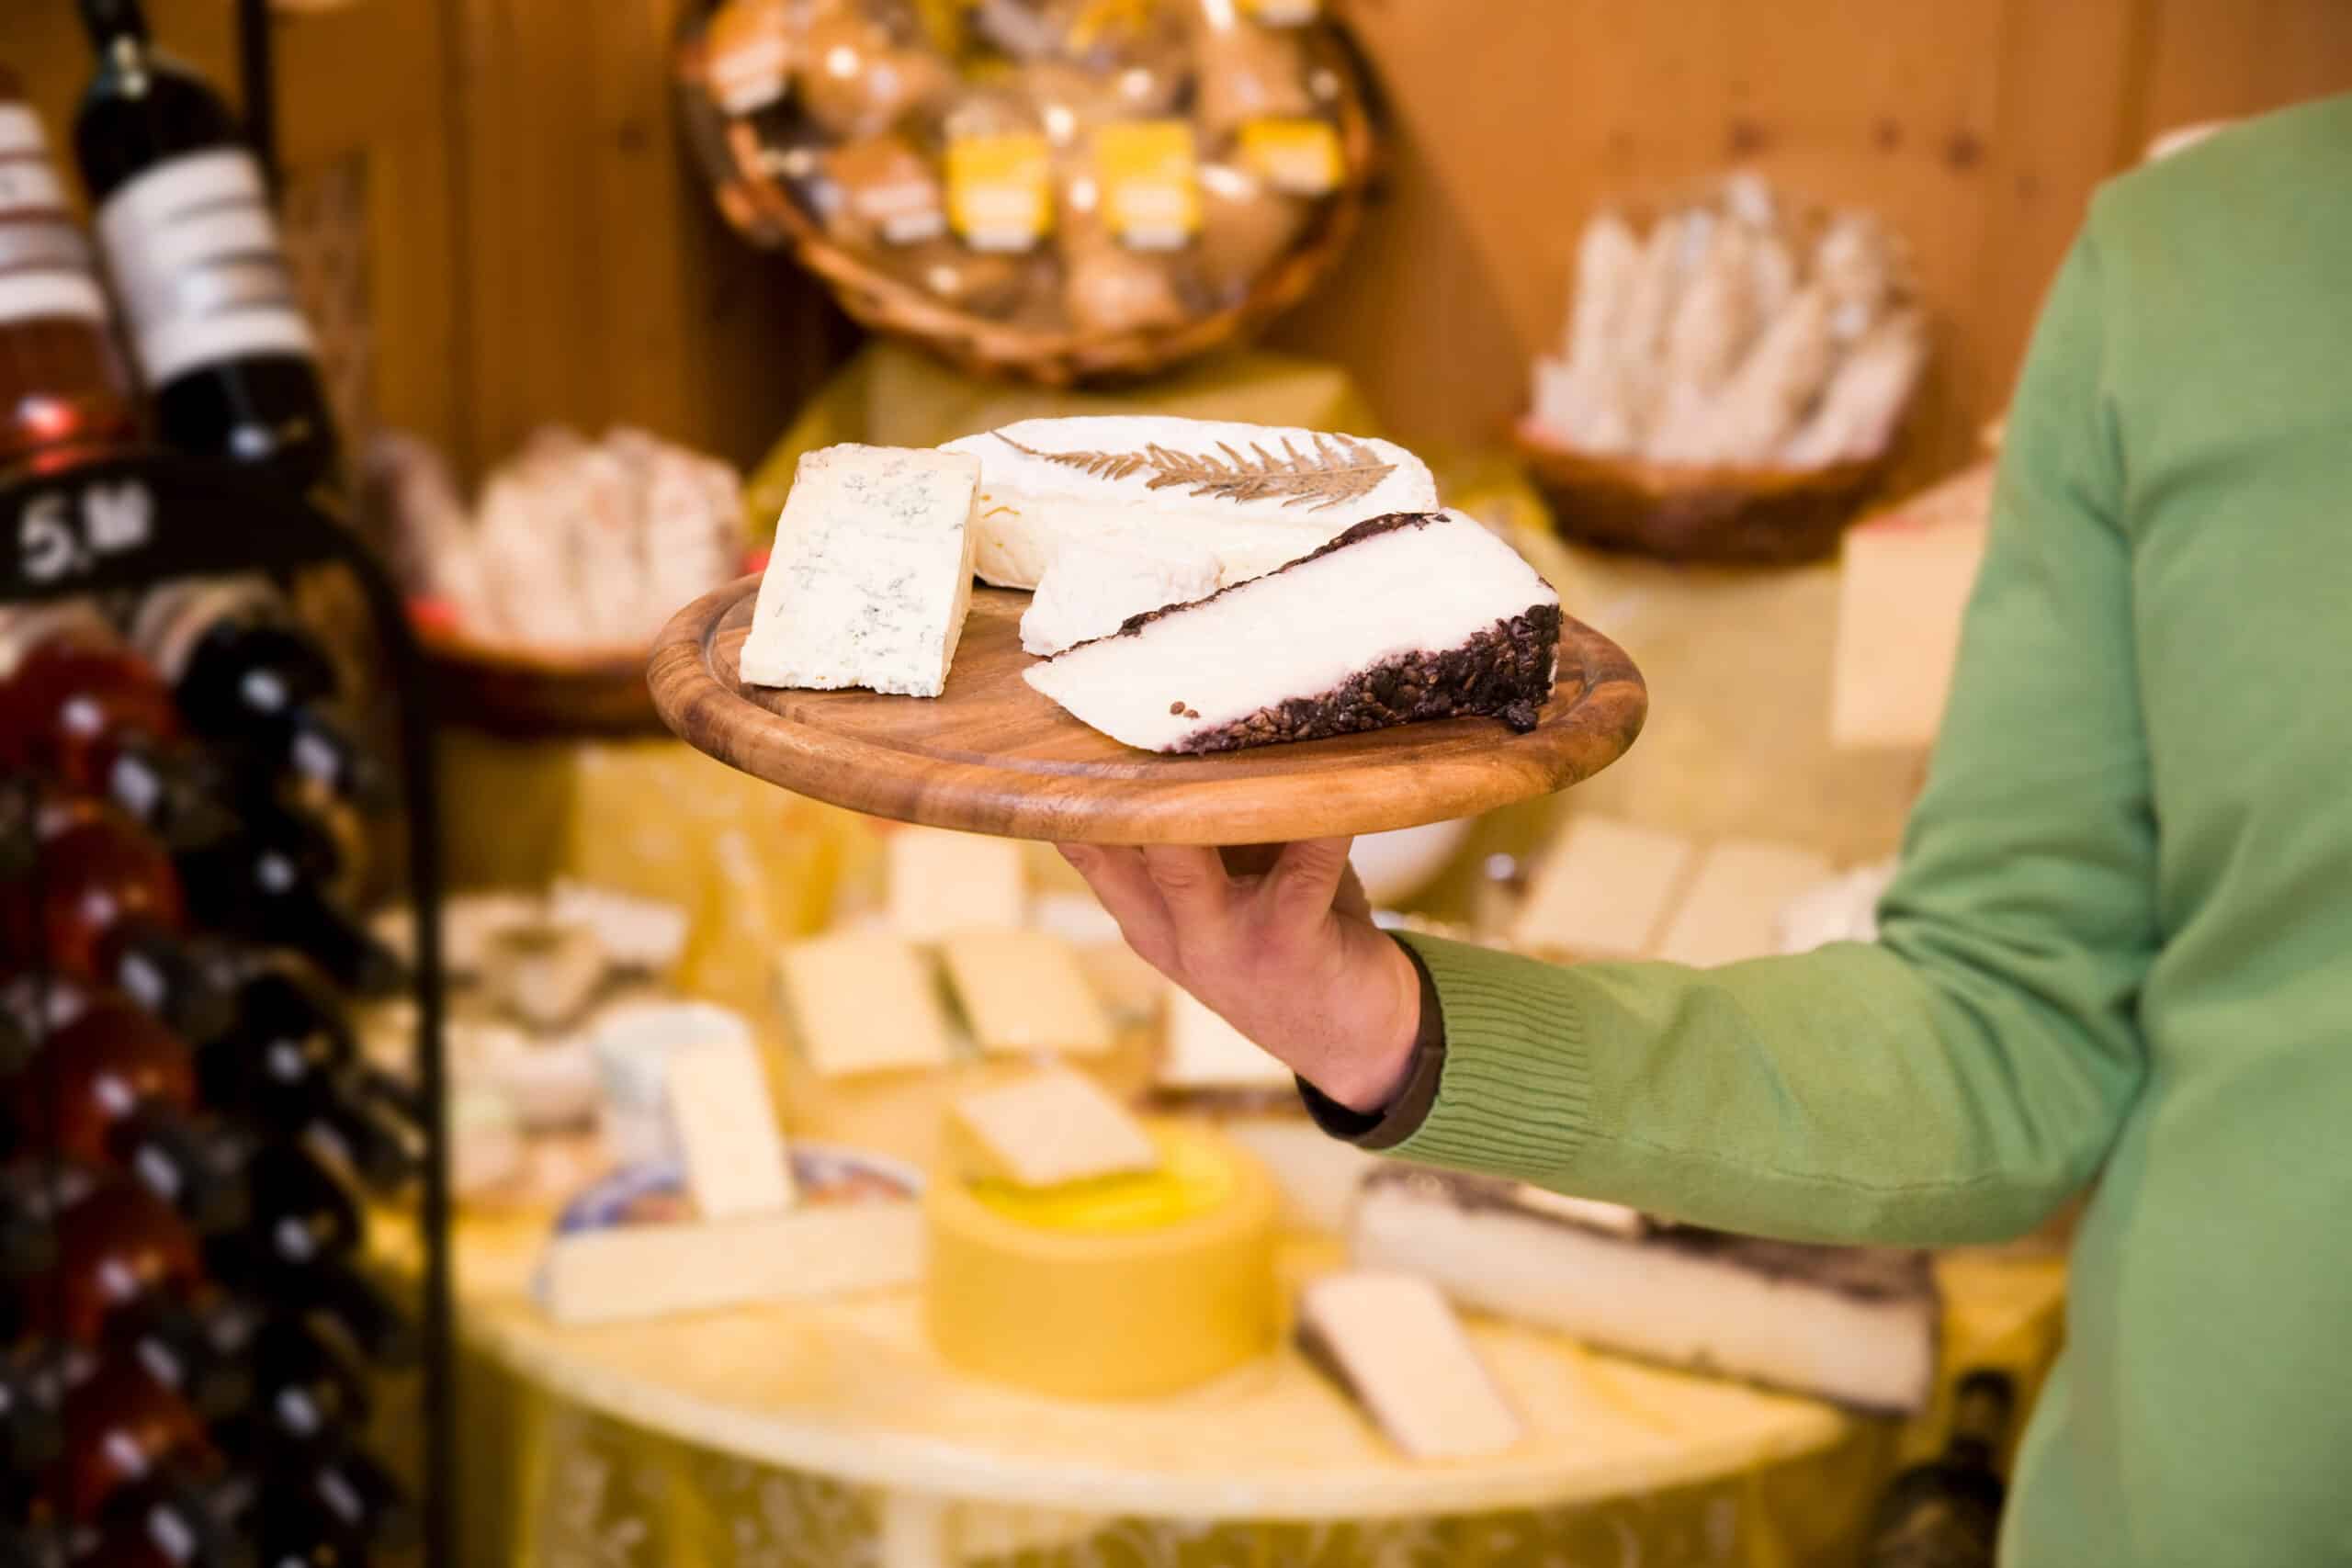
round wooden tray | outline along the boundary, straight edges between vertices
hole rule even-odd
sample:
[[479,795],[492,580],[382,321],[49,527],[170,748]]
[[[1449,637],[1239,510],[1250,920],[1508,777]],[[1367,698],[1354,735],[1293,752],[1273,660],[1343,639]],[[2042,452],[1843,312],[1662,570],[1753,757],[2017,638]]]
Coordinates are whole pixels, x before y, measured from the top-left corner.
[[1464,817],[1559,791],[1601,771],[1631,747],[1646,716],[1646,691],[1634,662],[1607,637],[1565,617],[1557,683],[1532,732],[1515,736],[1496,719],[1457,719],[1207,757],[1167,757],[1130,749],[1084,726],[1020,679],[1031,658],[1019,648],[1018,626],[1028,594],[977,588],[946,689],[939,699],[741,687],[736,660],[754,607],[758,579],[749,577],[685,606],[657,640],[647,677],[656,708],[672,729],[701,751],[797,793],[870,815],[996,836],[1060,841],[1242,845],[1389,830]]

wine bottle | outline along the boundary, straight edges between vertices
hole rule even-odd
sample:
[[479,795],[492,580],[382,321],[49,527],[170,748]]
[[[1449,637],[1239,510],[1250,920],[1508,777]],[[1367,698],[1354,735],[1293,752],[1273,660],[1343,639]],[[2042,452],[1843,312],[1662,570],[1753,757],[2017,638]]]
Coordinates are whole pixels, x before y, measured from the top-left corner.
[[131,620],[130,641],[172,685],[183,721],[197,734],[226,743],[248,745],[339,798],[372,805],[381,802],[389,785],[381,769],[331,705],[339,683],[328,653],[295,619],[276,589],[261,578],[241,577],[174,582],[147,594]]
[[183,450],[256,464],[302,492],[332,480],[337,464],[337,443],[312,335],[300,307],[261,174],[225,101],[203,78],[153,48],[137,0],[81,0],[80,10],[98,62],[75,123],[75,151],[96,215],[99,238],[130,329],[133,352],[152,395],[158,434]]
[[107,1359],[70,1387],[64,1401],[61,1500],[65,1516],[78,1523],[113,1528],[183,1550],[183,1560],[216,1568],[250,1568],[252,1554],[227,1516],[227,1469],[197,1413],[135,1363]]
[[406,975],[401,961],[324,890],[340,874],[340,858],[327,835],[298,813],[254,802],[238,829],[215,843],[179,855],[175,865],[198,921],[214,929],[232,931],[256,942],[292,948],[303,953],[340,985],[363,996],[381,996],[400,988]]
[[40,123],[26,101],[15,73],[0,66],[0,469],[33,458],[48,459],[126,441],[136,434],[136,417],[108,329],[108,309],[95,262],[56,175]]
[[[244,1145],[230,1129],[197,1113],[198,1077],[190,1050],[148,1013],[116,998],[99,997],[78,1008],[71,1021],[51,1031],[31,1064],[5,1086],[17,1137],[40,1136],[48,1147],[71,1158],[113,1165],[141,1181],[199,1228],[217,1229],[241,1223],[245,1213]],[[20,986],[12,1000],[35,1008]]]
[[0,1168],[0,1295],[14,1292],[23,1282],[43,1274],[55,1265],[56,1254],[54,1215],[59,1203],[54,1194],[62,1175],[54,1164],[45,1159]]
[[254,1213],[245,1227],[207,1239],[207,1258],[217,1276],[253,1294],[325,1319],[371,1359],[389,1366],[412,1363],[420,1344],[413,1320],[349,1262],[361,1235],[361,1218],[348,1193],[312,1158],[294,1145],[277,1145],[265,1149],[256,1158],[251,1180]]
[[198,1055],[198,1081],[210,1102],[235,1106],[256,1122],[308,1139],[380,1191],[395,1189],[414,1176],[420,1160],[404,1129],[384,1113],[352,1068],[358,1048],[332,999],[286,968],[267,965],[254,972],[239,988],[239,1020],[234,1028]]
[[244,1360],[259,1323],[250,1306],[209,1286],[196,1239],[168,1209],[135,1183],[71,1169],[62,1181],[57,1264],[41,1289],[28,1293],[29,1315],[44,1333],[66,1343],[132,1360],[208,1419],[241,1410],[251,1393],[251,1376]]
[[201,751],[182,739],[169,688],[120,639],[109,624],[85,601],[0,608],[0,766],[26,770],[78,791],[107,798],[175,850],[191,848],[219,838],[235,824],[226,801],[227,782]]
[[63,1390],[62,1373],[52,1348],[37,1340],[19,1344],[0,1354],[0,1473],[21,1476],[46,1468],[62,1450],[62,1431],[60,1413]]
[[167,852],[122,813],[90,798],[56,795],[45,797],[34,815],[39,851],[36,872],[0,885],[0,974],[54,973],[94,986],[111,987],[170,1023],[184,1040],[212,1039],[233,1021],[233,1000],[201,946],[188,940],[181,885]]
[[2013,1414],[2015,1394],[2007,1375],[1980,1369],[1964,1376],[1957,1386],[1951,1429],[1942,1456],[1903,1471],[1892,1481],[1873,1517],[1864,1558],[1865,1568],[1992,1568],[2006,1490],[1994,1464]]

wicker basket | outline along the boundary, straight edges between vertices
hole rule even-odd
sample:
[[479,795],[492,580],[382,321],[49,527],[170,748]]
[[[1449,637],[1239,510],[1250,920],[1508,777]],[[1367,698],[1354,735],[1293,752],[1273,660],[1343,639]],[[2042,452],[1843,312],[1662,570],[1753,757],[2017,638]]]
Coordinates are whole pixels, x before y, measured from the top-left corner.
[[690,20],[678,47],[677,70],[688,130],[712,175],[717,206],[732,228],[758,244],[790,248],[800,264],[825,281],[846,313],[866,328],[913,341],[966,371],[1060,388],[1137,378],[1250,337],[1305,296],[1342,254],[1358,224],[1374,169],[1378,141],[1351,51],[1342,51],[1333,68],[1342,86],[1331,105],[1341,152],[1341,183],[1323,198],[1293,246],[1256,276],[1239,300],[1174,327],[1111,333],[1044,330],[996,321],[946,305],[915,284],[883,271],[826,232],[789,188],[767,169],[757,132],[748,121],[721,114],[704,87],[704,34],[698,20]]
[[1893,454],[1809,469],[1766,467],[1687,467],[1578,453],[1563,448],[1523,423],[1515,431],[1515,445],[1535,487],[1545,496],[1559,533],[1586,545],[1684,562],[1747,565],[1792,565],[1833,556],[1844,529],[1864,511],[1884,477]]
[[527,739],[653,735],[665,733],[646,685],[647,649],[586,650],[559,654],[478,642],[423,616],[413,617],[423,651],[435,714],[441,720],[508,739]]

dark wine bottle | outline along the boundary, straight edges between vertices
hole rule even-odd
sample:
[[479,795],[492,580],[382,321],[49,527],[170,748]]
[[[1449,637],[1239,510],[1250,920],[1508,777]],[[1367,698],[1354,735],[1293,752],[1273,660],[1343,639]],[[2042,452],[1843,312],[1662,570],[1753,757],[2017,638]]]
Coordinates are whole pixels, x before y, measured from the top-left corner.
[[0,609],[0,767],[19,768],[81,792],[105,797],[173,849],[189,849],[218,838],[233,827],[225,778],[201,751],[183,739],[170,690],[86,601]]
[[54,1266],[57,1253],[54,1216],[59,1204],[56,1195],[62,1173],[52,1162],[43,1159],[0,1168],[0,1295],[15,1292],[23,1282],[42,1274]]
[[45,1468],[59,1453],[63,1437],[60,1413],[63,1393],[62,1373],[52,1348],[41,1341],[20,1342],[0,1355],[0,1473],[21,1476]]
[[246,1356],[259,1322],[248,1305],[209,1287],[196,1239],[151,1193],[130,1182],[74,1170],[61,1179],[57,1264],[40,1289],[27,1292],[29,1314],[44,1333],[63,1342],[133,1361],[207,1418],[231,1415],[243,1406],[252,1391]]
[[1995,1462],[2013,1415],[2015,1393],[2010,1379],[2000,1372],[1980,1370],[1963,1376],[1956,1391],[1951,1429],[1942,1456],[1901,1472],[1889,1485],[1872,1519],[1863,1561],[1866,1568],[1992,1568],[2006,1490]]
[[39,848],[37,871],[0,884],[0,974],[53,973],[93,986],[112,987],[166,1021],[184,1040],[210,1040],[233,1022],[234,1002],[202,948],[188,938],[181,885],[167,852],[134,822],[99,801],[62,795],[45,797],[33,816]]
[[383,1365],[411,1364],[419,1351],[419,1339],[413,1321],[352,1265],[349,1258],[360,1240],[362,1219],[348,1192],[316,1161],[295,1145],[278,1144],[257,1156],[251,1179],[254,1213],[246,1227],[209,1238],[206,1255],[217,1276],[248,1292],[296,1311],[315,1314],[350,1339],[362,1353]]
[[334,479],[338,446],[311,332],[301,312],[259,169],[221,96],[194,72],[153,49],[137,0],[81,0],[81,13],[96,56],[96,71],[75,121],[75,152],[96,211],[99,238],[130,326],[135,357],[152,393],[158,434],[182,450],[254,463],[303,492]]
[[267,944],[288,947],[304,954],[340,985],[363,996],[382,996],[401,987],[406,974],[401,961],[325,891],[341,872],[339,856],[330,837],[300,814],[255,802],[238,829],[215,843],[180,855],[175,864],[198,922]]
[[26,101],[14,73],[0,66],[0,469],[26,460],[48,460],[126,441],[136,434],[136,417],[108,328],[108,308],[91,252],[56,174],[40,123]]
[[[198,1114],[197,1069],[188,1048],[150,1014],[114,997],[99,996],[75,1010],[69,1021],[51,1030],[33,1061],[6,1085],[14,1130],[20,1140],[33,1138],[69,1158],[109,1164],[138,1179],[199,1229],[218,1229],[242,1223],[245,1211],[244,1162],[248,1150],[243,1140],[218,1122]],[[24,998],[28,988],[19,986],[10,1000]]]
[[64,1402],[61,1499],[66,1516],[75,1522],[125,1531],[182,1551],[182,1560],[215,1568],[251,1568],[252,1555],[228,1515],[224,1488],[230,1474],[195,1411],[134,1363],[110,1359],[70,1388]]
[[416,1174],[420,1158],[404,1129],[384,1111],[354,1070],[357,1046],[332,998],[282,966],[257,969],[239,988],[239,1023],[198,1055],[198,1080],[209,1101],[236,1107],[257,1122],[308,1139],[373,1188],[385,1191],[399,1187]]
[[261,578],[239,577],[173,582],[146,595],[131,621],[130,641],[172,685],[183,721],[194,733],[228,744],[249,746],[336,797],[370,805],[381,803],[390,786],[381,768],[331,705],[339,685],[331,659],[314,637],[297,623],[276,588]]

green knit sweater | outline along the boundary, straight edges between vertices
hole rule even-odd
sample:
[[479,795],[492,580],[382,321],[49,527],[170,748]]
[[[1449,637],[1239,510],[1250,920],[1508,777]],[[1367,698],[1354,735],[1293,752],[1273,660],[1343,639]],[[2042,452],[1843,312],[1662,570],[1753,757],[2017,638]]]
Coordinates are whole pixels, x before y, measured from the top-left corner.
[[1554,965],[1414,938],[1442,1004],[1444,1045],[1433,1098],[1363,1134],[1410,1160],[1505,1174],[1712,1225],[1798,1239],[1928,1245],[2010,1237],[2092,1186],[2071,1269],[2068,1345],[2024,1440],[2003,1548],[2015,1568],[2352,1563],[2352,96],[2252,121],[2102,188],[2046,302],[2009,415],[1991,533],[1942,735],[1875,942],[1701,971],[1663,964]]

